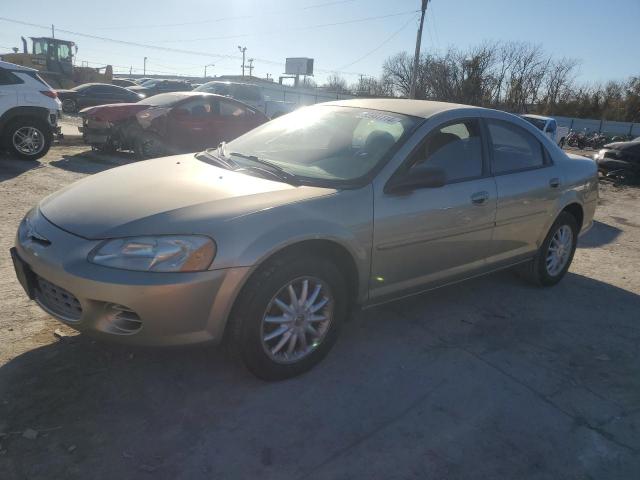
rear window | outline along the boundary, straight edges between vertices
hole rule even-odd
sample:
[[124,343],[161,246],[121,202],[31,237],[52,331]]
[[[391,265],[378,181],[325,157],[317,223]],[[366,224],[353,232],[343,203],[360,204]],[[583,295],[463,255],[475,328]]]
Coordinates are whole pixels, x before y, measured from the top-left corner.
[[546,123],[546,121],[541,119],[524,116],[522,118],[540,130],[543,131]]
[[4,69],[0,69],[0,85],[11,85],[20,84],[24,82],[17,76],[11,72]]
[[158,94],[140,101],[139,104],[146,105],[162,107],[172,106],[174,104],[184,99],[186,96],[173,93],[165,93],[163,94]]

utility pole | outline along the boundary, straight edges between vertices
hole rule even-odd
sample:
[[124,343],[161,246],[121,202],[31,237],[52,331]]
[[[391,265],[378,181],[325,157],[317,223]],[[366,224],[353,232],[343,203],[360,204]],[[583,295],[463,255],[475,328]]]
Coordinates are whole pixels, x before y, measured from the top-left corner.
[[55,28],[53,24],[51,26],[51,30],[52,38],[55,38]]
[[214,64],[207,64],[209,65],[205,65],[204,70],[204,77],[206,81],[207,75],[207,67],[213,67],[216,65]]
[[254,59],[253,58],[249,58],[251,59],[248,59],[249,65],[248,67],[249,71],[249,77],[251,77],[252,76],[253,64]]
[[144,59],[143,68],[143,76],[146,76],[146,66],[147,58],[145,55]]
[[245,47],[238,46],[239,51],[243,52],[242,53],[242,77],[246,76],[245,75],[245,53],[247,49],[246,45]]
[[421,16],[419,28],[417,34],[416,46],[415,51],[412,74],[409,98],[414,99],[416,94],[416,88],[418,71],[421,42],[423,27],[423,25],[427,7],[429,0],[422,0],[421,11]]

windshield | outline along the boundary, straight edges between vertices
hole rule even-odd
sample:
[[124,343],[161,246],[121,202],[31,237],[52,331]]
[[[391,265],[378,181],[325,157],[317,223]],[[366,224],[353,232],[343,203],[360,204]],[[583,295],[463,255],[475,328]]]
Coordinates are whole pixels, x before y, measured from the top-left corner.
[[524,119],[533,125],[540,130],[543,131],[546,124],[546,121],[541,119],[524,116],[522,118]]
[[327,106],[313,106],[300,109],[294,112],[277,118],[249,132],[226,145],[224,151],[229,155],[237,153],[262,159],[278,166],[294,175],[308,179],[336,181],[352,181],[368,174],[384,159],[387,153],[411,131],[421,119],[390,112],[349,107]]
[[138,102],[139,104],[152,106],[165,107],[170,106],[186,98],[182,95],[174,93],[163,93],[165,94],[160,94],[149,97]]
[[148,80],[146,80],[141,83],[140,85],[146,87],[151,87],[155,86],[158,82],[158,80],[152,79]]

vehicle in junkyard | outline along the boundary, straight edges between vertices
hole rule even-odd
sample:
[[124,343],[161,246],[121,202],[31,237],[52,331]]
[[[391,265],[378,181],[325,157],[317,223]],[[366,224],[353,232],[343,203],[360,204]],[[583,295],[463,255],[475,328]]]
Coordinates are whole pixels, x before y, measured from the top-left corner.
[[207,92],[229,97],[250,105],[258,110],[262,112],[270,118],[276,118],[279,116],[292,111],[299,106],[291,102],[277,101],[266,98],[261,88],[254,84],[225,81],[211,81],[194,88],[194,91]]
[[36,69],[26,67],[8,62],[0,61],[0,151],[5,149],[18,158],[25,160],[36,160],[47,154],[55,136],[61,135],[59,123],[61,104],[55,92],[38,73]]
[[182,92],[191,91],[193,88],[189,82],[182,80],[149,79],[136,86],[128,87],[128,89],[136,93],[143,94],[147,97],[163,93],[176,92]]
[[114,85],[115,85],[126,88],[136,86],[140,85],[133,80],[134,79],[115,78],[110,82]]
[[597,162],[598,170],[606,176],[625,179],[633,182],[640,181],[640,136],[630,141],[620,142],[615,142],[607,144],[594,155],[594,160]]
[[591,227],[598,197],[597,167],[592,159],[566,154],[540,131],[522,119],[500,111],[436,102],[393,99],[361,99],[316,105],[279,117],[216,149],[131,164],[94,175],[42,200],[21,222],[12,252],[17,274],[27,293],[45,310],[73,328],[102,339],[141,345],[178,345],[229,341],[253,373],[265,379],[283,379],[309,370],[327,354],[349,312],[511,266],[538,285],[549,286],[561,281],[571,264],[578,236]]
[[62,110],[66,113],[75,113],[87,107],[101,105],[119,103],[129,103],[136,102],[145,98],[145,94],[135,93],[125,88],[116,85],[97,83],[87,83],[68,90],[57,90],[56,92],[62,104]]
[[541,131],[562,148],[566,142],[566,138],[569,132],[569,128],[564,126],[558,126],[556,121],[554,118],[531,114],[523,114],[522,117]]
[[84,142],[97,149],[111,151],[120,149],[133,150],[138,158],[150,158],[183,152],[191,152],[217,146],[221,141],[229,141],[269,120],[263,114],[249,106],[228,98],[206,93],[190,92],[159,94],[136,103],[107,105],[81,110],[83,124],[80,128]]

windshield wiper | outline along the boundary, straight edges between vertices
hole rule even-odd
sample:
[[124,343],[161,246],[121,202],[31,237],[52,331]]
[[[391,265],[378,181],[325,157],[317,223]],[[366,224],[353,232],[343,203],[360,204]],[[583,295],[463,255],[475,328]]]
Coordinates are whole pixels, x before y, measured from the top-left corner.
[[208,160],[212,160],[224,168],[231,170],[236,170],[238,167],[238,165],[226,156],[220,154],[223,147],[222,143],[220,146],[215,149],[213,148],[208,148],[204,151],[196,154],[196,158],[201,159],[202,155]]
[[300,183],[296,176],[274,163],[258,157],[254,155],[249,155],[238,152],[230,152],[229,156],[235,156],[261,164],[266,166],[268,168],[253,167],[249,167],[255,170],[266,171],[288,183],[298,184]]

